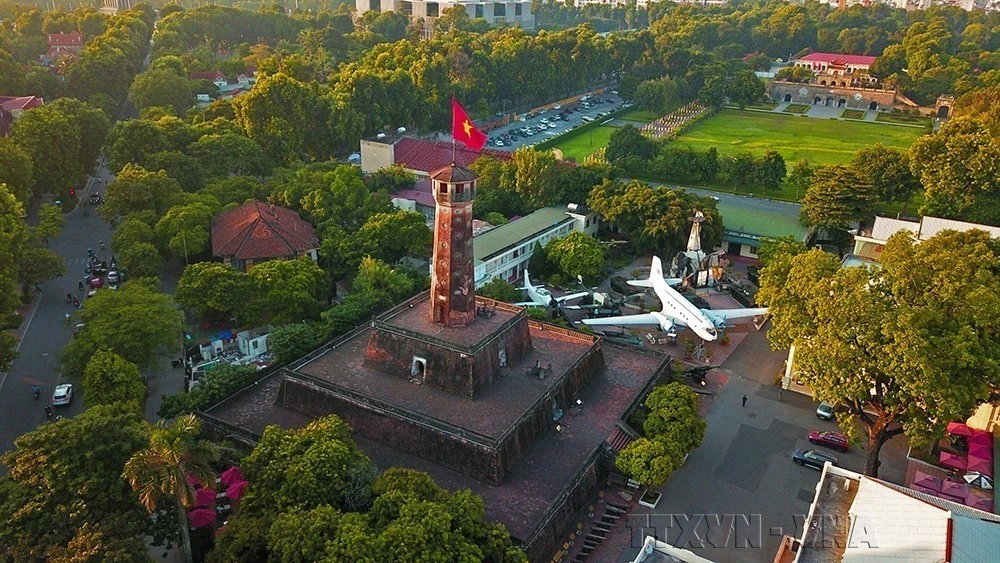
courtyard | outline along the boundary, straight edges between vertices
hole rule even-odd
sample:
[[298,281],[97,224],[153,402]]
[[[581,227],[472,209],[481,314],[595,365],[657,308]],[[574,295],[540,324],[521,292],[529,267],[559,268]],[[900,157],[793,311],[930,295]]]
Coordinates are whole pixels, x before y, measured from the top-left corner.
[[583,163],[587,156],[607,145],[611,136],[617,129],[616,127],[601,125],[582,132],[568,134],[553,147],[563,152],[563,159],[573,159],[579,163]]
[[726,109],[695,124],[680,134],[671,145],[704,151],[714,146],[720,154],[734,154],[745,151],[758,156],[772,148],[780,153],[790,167],[804,158],[814,165],[842,164],[851,160],[859,149],[879,142],[888,147],[906,149],[923,134],[923,129],[873,123],[804,117],[790,113],[769,113]]

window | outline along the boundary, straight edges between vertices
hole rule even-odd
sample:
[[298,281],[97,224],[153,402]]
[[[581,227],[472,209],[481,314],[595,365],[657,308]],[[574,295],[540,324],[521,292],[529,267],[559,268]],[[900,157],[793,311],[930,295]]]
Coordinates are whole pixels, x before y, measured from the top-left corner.
[[439,4],[436,2],[427,2],[426,5],[426,15],[429,17],[439,17]]
[[522,3],[518,3],[514,5],[515,11],[515,16],[521,16],[522,14]]
[[484,18],[484,5],[480,4],[479,4],[475,6],[475,18]]
[[494,17],[506,17],[506,4],[495,3],[494,6]]
[[448,193],[447,187],[446,183],[441,182],[441,183],[437,184],[439,185],[439,193],[443,195]]
[[456,184],[456,194],[463,194],[464,192],[465,185],[461,183],[457,183],[459,184]]
[[408,16],[412,16],[413,12],[413,5],[411,1],[402,1],[402,12]]

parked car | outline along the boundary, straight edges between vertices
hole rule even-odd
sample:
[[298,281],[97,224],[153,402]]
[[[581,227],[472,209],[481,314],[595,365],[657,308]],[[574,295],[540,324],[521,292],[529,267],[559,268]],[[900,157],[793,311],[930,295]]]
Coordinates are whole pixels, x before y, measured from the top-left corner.
[[809,433],[808,438],[811,443],[844,452],[848,451],[849,447],[849,442],[846,436],[840,433],[835,432],[814,430]]
[[119,281],[119,275],[117,271],[110,271],[107,275],[107,279],[109,283],[114,284],[118,283]]
[[52,399],[52,406],[59,406],[68,405],[71,403],[73,395],[73,384],[62,384],[55,387]]
[[794,463],[800,466],[806,466],[821,471],[828,460],[833,466],[837,466],[837,460],[834,456],[815,450],[804,450],[798,449],[792,455],[792,459]]
[[832,420],[835,416],[834,410],[834,406],[826,402],[821,402],[816,411],[816,416],[823,420]]
[[98,277],[91,277],[89,281],[89,287],[92,289],[98,289],[103,287],[104,283],[102,278]]

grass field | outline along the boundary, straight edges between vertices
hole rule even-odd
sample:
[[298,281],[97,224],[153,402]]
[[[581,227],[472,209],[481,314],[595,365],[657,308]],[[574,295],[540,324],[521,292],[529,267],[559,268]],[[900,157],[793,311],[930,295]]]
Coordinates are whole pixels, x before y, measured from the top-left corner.
[[860,148],[880,142],[888,147],[907,148],[923,133],[920,129],[889,126],[863,122],[851,122],[768,113],[748,112],[742,114],[737,110],[725,110],[697,123],[682,133],[671,145],[693,148],[702,151],[714,146],[722,154],[734,154],[745,150],[758,156],[769,149],[778,150],[790,167],[802,159],[807,159],[813,166],[848,162]]
[[609,126],[597,126],[574,136],[569,136],[565,139],[561,141],[553,147],[562,151],[564,159],[574,158],[578,163],[583,163],[586,157],[608,144],[611,135],[615,132],[617,128]]
[[623,114],[618,116],[618,119],[645,123],[650,123],[661,116],[648,110],[634,108]]

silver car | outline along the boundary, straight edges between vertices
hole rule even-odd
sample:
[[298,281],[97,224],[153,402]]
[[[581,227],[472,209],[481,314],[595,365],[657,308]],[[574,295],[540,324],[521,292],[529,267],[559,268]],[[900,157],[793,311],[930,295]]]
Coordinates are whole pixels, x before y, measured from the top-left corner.
[[52,401],[52,406],[61,406],[68,405],[71,403],[73,395],[73,384],[62,384],[55,387],[53,394]]

